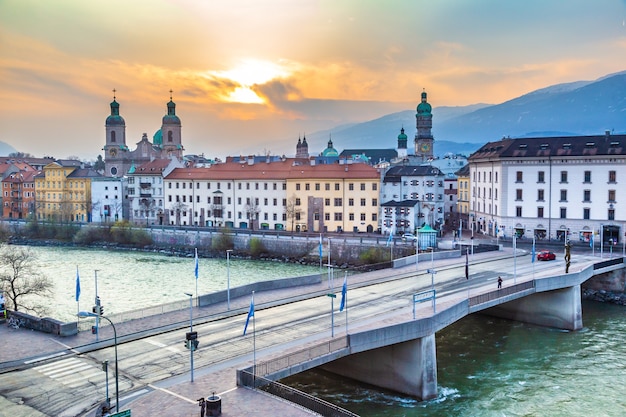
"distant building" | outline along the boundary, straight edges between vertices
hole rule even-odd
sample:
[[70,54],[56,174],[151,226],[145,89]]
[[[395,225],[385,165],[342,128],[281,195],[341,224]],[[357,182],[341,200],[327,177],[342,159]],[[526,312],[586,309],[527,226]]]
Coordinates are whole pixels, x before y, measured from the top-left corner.
[[176,106],[170,94],[170,100],[167,104],[167,114],[163,116],[161,128],[153,135],[153,142],[149,141],[146,133],[143,134],[135,149],[131,151],[126,142],[125,119],[120,115],[119,104],[115,98],[110,105],[111,113],[107,118],[105,123],[106,137],[104,149],[105,159],[105,176],[122,177],[134,166],[139,166],[154,160],[183,159],[182,130],[181,122],[175,111]]
[[91,216],[93,222],[107,223],[121,220],[128,219],[128,212],[127,201],[124,197],[126,188],[127,178],[103,177],[92,178],[91,185],[91,196],[92,200],[91,207],[92,211]]
[[20,171],[12,173],[2,180],[2,202],[3,210],[2,214],[4,219],[25,219],[31,217],[35,210],[35,184],[34,180],[35,176],[39,174],[39,171],[30,170],[26,171]]

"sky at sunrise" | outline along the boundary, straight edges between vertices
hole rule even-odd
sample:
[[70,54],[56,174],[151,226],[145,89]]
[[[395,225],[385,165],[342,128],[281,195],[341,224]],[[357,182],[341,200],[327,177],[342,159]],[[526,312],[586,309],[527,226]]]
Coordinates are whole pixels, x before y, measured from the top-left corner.
[[[126,143],[133,149],[144,131],[151,138],[160,127],[171,93],[182,124],[185,153],[210,157],[268,152],[293,156],[298,137],[306,133],[374,119],[393,112],[414,109],[424,88],[432,106],[459,106],[480,103],[496,104],[553,84],[593,79],[626,69],[626,0],[536,0],[514,1],[488,0],[137,0],[0,0],[0,140],[35,156],[96,158],[104,145],[104,124],[114,90],[126,123]],[[309,152],[320,153],[327,144],[309,142]],[[411,126],[407,132],[411,138],[416,127]],[[388,148],[396,145],[392,142],[379,146]],[[433,131],[436,138],[436,116]]]

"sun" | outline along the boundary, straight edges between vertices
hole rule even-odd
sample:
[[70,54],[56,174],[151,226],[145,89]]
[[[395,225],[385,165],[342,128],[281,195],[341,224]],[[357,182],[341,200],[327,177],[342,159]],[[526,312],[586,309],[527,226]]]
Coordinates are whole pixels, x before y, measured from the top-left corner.
[[262,84],[277,78],[283,77],[288,75],[288,71],[284,68],[272,62],[254,59],[244,59],[237,66],[229,70],[212,72],[212,74],[221,78],[225,78],[239,85],[233,90],[227,93],[226,100],[231,102],[260,104],[265,101],[255,93],[250,87],[256,84]]

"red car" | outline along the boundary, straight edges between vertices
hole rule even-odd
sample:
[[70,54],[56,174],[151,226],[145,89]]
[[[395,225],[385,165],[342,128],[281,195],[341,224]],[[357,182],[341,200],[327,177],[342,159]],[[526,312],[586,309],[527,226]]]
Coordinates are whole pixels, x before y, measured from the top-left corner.
[[545,251],[540,251],[537,255],[537,260],[544,261],[556,260],[556,255],[551,251],[543,250]]

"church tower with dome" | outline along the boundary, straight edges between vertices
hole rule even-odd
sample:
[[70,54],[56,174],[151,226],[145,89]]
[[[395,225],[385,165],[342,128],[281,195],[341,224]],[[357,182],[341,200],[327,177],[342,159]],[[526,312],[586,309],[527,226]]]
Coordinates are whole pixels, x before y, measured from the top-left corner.
[[432,126],[432,107],[427,101],[427,94],[424,90],[421,95],[421,103],[417,106],[416,121],[416,130],[417,130],[414,141],[415,145],[415,156],[419,158],[424,162],[434,157],[433,149],[434,139],[431,132]]
[[176,105],[172,100],[172,93],[170,89],[170,100],[167,104],[167,114],[163,116],[161,128],[153,135],[153,142],[149,142],[147,133],[143,133],[141,140],[137,142],[135,150],[130,150],[126,144],[125,127],[125,121],[119,112],[120,106],[115,97],[114,89],[114,99],[110,105],[111,113],[107,118],[105,124],[106,139],[104,149],[105,176],[121,177],[128,173],[131,167],[136,167],[148,162],[158,159],[171,159],[175,158],[182,161],[184,149],[182,145],[182,124],[175,112]]

